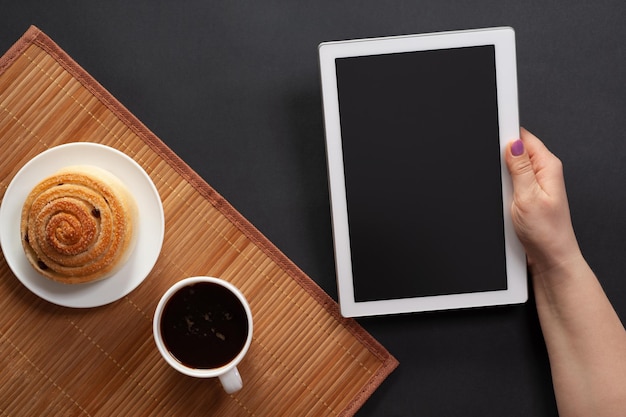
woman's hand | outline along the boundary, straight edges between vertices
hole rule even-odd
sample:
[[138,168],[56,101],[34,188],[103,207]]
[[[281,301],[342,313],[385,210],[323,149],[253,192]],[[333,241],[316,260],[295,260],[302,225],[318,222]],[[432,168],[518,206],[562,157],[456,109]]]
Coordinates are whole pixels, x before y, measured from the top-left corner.
[[507,145],[505,159],[513,180],[514,192],[512,207],[512,218],[517,234],[525,248],[533,280],[536,305],[551,364],[553,382],[560,417],[585,416],[612,417],[623,416],[626,408],[626,331],[593,272],[582,256],[572,227],[561,162],[532,133],[522,130],[521,139]]
[[505,158],[513,183],[514,191],[511,215],[517,234],[527,253],[529,266],[534,274],[539,274],[568,262],[581,256],[572,225],[566,192],[561,161],[547,149],[539,139],[522,128],[520,139],[509,144],[506,151]]

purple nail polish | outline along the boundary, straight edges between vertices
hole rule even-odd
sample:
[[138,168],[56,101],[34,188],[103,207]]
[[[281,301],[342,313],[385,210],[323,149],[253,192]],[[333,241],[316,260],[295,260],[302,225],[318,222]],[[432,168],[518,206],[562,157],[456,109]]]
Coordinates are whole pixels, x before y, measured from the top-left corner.
[[524,145],[522,141],[518,139],[511,145],[511,152],[513,156],[519,156],[523,154],[524,152]]

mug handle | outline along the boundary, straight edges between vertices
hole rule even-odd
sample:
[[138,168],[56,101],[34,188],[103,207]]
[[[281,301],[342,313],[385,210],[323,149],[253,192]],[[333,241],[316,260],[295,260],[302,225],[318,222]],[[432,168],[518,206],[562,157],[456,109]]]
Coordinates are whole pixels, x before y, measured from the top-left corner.
[[238,391],[243,387],[243,383],[237,367],[233,367],[233,368],[224,374],[220,375],[219,379],[224,389],[227,394],[231,394]]

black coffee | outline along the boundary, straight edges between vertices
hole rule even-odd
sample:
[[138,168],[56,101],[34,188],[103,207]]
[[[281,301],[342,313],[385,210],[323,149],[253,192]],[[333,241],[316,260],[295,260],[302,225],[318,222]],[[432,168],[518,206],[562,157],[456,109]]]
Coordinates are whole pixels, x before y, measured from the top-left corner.
[[228,363],[237,356],[245,344],[248,331],[248,324],[246,312],[240,301],[232,292],[220,285],[208,282],[201,282],[182,288],[169,299],[164,308],[161,319],[161,332],[164,343],[172,355],[183,364],[191,368],[207,369],[212,368],[218,368]]

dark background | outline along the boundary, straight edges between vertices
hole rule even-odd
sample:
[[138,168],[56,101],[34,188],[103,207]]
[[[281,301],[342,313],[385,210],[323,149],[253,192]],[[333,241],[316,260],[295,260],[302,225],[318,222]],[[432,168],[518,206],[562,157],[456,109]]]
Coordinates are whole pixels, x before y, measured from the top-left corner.
[[[494,0],[460,1],[246,1],[12,1],[0,0],[0,50],[7,50],[33,23],[41,28],[267,236],[336,300],[317,51],[320,41],[509,25],[516,29],[521,123],[542,139],[564,162],[573,219],[582,249],[622,318],[626,317],[626,232],[626,45],[626,4],[623,0],[527,1]],[[357,416],[557,416],[546,353],[532,300],[524,306],[419,314],[358,320],[402,363],[360,410]]]

